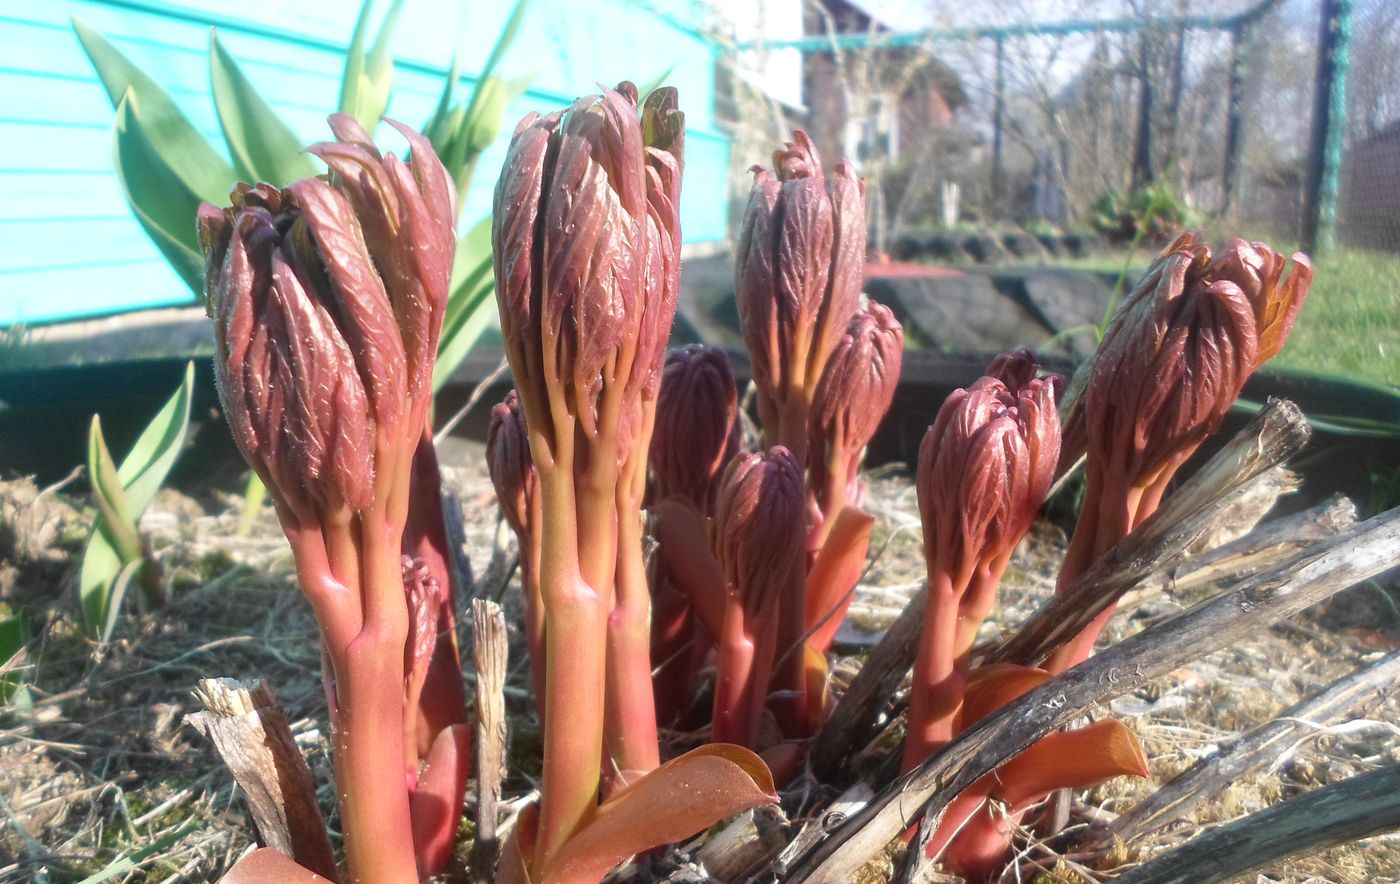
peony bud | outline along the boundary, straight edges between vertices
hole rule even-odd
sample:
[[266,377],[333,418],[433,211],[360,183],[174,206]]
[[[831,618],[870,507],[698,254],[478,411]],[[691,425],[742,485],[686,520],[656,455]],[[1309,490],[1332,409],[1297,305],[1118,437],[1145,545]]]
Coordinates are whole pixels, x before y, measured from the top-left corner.
[[1057,378],[1037,379],[1034,354],[1019,352],[997,358],[984,376],[965,390],[956,390],[948,397],[921,445],[916,481],[928,575],[928,603],[915,666],[903,766],[910,769],[952,738],[954,721],[963,700],[964,679],[977,630],[989,614],[1011,554],[1027,530],[1048,491],[1059,456],[1060,426],[1055,400],[1060,385]]
[[998,379],[1011,390],[1017,390],[1035,378],[1039,369],[1038,355],[1030,348],[1021,348],[1016,350],[1001,354],[994,358],[985,371],[984,376]]
[[726,465],[737,454],[740,442],[737,391],[728,356],[722,348],[699,345],[692,345],[671,352],[667,358],[657,403],[656,422],[651,448],[651,460],[654,476],[654,496],[659,499],[678,494],[685,496],[704,514],[712,511],[717,487]]
[[724,615],[718,647],[711,739],[756,748],[780,640],[780,619],[795,587],[800,594],[804,568],[804,530],[805,492],[801,467],[786,449],[778,445],[763,453],[742,454],[732,460],[719,487],[714,526],[714,548],[725,586]]
[[793,571],[803,567],[804,486],[800,467],[785,448],[775,446],[766,453],[748,453],[735,458],[723,474],[715,509],[715,552],[730,591],[739,593],[747,616],[763,618],[772,614]]
[[[854,497],[860,458],[891,404],[899,378],[903,351],[903,328],[887,308],[873,301],[856,313],[834,350],[818,385],[809,419],[809,467],[821,511],[830,517],[846,497]],[[837,484],[846,489],[842,500],[831,499],[841,495],[833,490]]]
[[921,444],[916,483],[927,553],[951,573],[976,562],[1007,555],[1028,528],[1050,487],[1059,453],[1060,428],[1055,399],[1060,386],[1060,378],[1034,378],[1035,358],[1014,354],[996,359],[988,372],[1012,365],[1011,380],[1027,379],[1014,390],[997,377],[984,376],[967,389],[954,391],[946,401]]
[[305,225],[289,196],[266,185],[239,187],[233,194],[233,207],[222,211],[207,205],[201,208],[201,234],[208,257],[207,296],[215,323],[215,373],[224,409],[242,454],[278,495],[295,509],[367,508],[373,496],[373,443],[366,389],[350,348],[336,322],[336,292],[321,273],[309,273],[305,260],[290,265],[283,249],[283,234],[305,236]]
[[787,443],[799,451],[806,443],[805,413],[831,352],[858,306],[865,254],[864,184],[845,162],[838,163],[830,177],[824,177],[820,159],[807,133],[797,130],[792,141],[773,155],[774,173],[758,167],[736,249],[736,289],[740,318],[759,394],[760,412],[769,440]]
[[486,439],[486,455],[489,475],[496,492],[503,515],[517,537],[527,536],[532,529],[529,500],[535,489],[537,478],[531,458],[526,424],[517,393],[513,389],[507,395],[504,401],[493,408]]
[[648,109],[652,134],[666,143],[648,151],[632,85],[624,83],[617,89],[579,99],[568,110],[544,117],[530,115],[517,127],[496,192],[493,235],[502,329],[524,410],[547,438],[553,438],[553,415],[547,406],[551,388],[589,436],[599,432],[600,395],[617,383],[631,390],[655,384],[678,288],[678,241],[679,161],[667,150],[682,143],[673,131],[680,123],[663,94]]
[[446,306],[455,244],[453,221],[456,216],[455,193],[450,177],[425,137],[408,127],[391,120],[387,121],[405,137],[413,151],[408,165],[393,155],[381,155],[370,137],[349,114],[335,114],[330,121],[338,142],[315,144],[308,151],[323,159],[334,174],[333,181],[360,220],[365,246],[376,267],[383,268],[383,286],[402,334],[409,375],[408,387],[412,396],[430,396],[431,371]]
[[[1240,284],[1217,273],[1241,271],[1239,261],[1211,262],[1209,249],[1187,235],[1150,272],[1151,288],[1140,288],[1102,342],[1084,393],[1089,459],[1121,476],[1130,486],[1148,482],[1185,451],[1192,450],[1217,428],[1256,364],[1259,351],[1255,307]],[[1245,272],[1239,280],[1259,292],[1255,279]]]
[[400,126],[415,149],[411,167],[379,153],[353,119],[335,114],[329,123],[342,142],[312,147],[331,166],[333,180],[305,179],[280,190],[267,185],[237,185],[227,210],[204,204],[199,212],[199,235],[206,257],[206,302],[216,322],[216,374],[225,411],[242,452],[282,500],[294,506],[366,508],[375,495],[377,445],[413,445],[421,428],[453,255],[453,191],[443,168],[425,139]]

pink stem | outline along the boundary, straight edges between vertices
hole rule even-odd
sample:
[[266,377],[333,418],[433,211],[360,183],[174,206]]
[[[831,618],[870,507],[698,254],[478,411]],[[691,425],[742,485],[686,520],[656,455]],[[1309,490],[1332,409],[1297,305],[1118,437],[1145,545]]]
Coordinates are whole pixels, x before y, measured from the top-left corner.
[[774,650],[778,657],[773,670],[770,688],[774,695],[769,702],[784,736],[790,739],[807,738],[810,721],[808,705],[806,663],[803,645],[806,628],[806,575],[802,567],[795,567],[780,596],[774,631]]
[[401,760],[404,756],[404,732],[401,719],[404,700],[404,647],[407,636],[407,610],[404,597],[400,559],[401,527],[385,520],[384,510],[377,506],[361,515],[365,615],[363,627],[345,649],[343,671],[337,672],[337,714],[334,720],[335,760],[340,791],[347,863],[352,881],[383,884],[418,881],[407,791]]
[[610,779],[609,792],[620,790],[660,765],[655,698],[653,692],[650,628],[651,604],[642,549],[642,525],[639,505],[621,509],[618,527],[618,554],[615,602],[609,616],[605,735],[615,777]]
[[756,750],[763,716],[764,703],[774,658],[774,625],[772,615],[748,616],[737,592],[731,591],[727,603],[717,669],[712,724],[711,741],[737,744]]
[[[606,635],[609,598],[580,571],[580,553],[585,547],[581,529],[588,521],[576,508],[573,471],[554,467],[539,470],[542,513],[540,585],[545,617],[546,665],[546,717],[544,723],[544,763],[533,869],[535,874],[595,812],[601,773],[606,673]],[[606,550],[609,566],[605,588],[611,583],[612,549]],[[605,527],[612,534],[611,521]]]
[[965,587],[954,575],[942,572],[930,575],[927,607],[913,674],[905,744],[901,771],[907,772],[951,740],[957,712],[962,702],[964,680],[956,668],[958,611],[959,599]]

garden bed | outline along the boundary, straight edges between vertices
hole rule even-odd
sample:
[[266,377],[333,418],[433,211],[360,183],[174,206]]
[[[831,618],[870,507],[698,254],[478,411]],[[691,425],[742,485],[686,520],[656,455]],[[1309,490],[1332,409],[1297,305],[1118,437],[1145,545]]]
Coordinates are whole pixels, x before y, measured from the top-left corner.
[[[263,511],[249,536],[237,535],[241,498],[223,488],[187,482],[186,493],[162,491],[142,523],[175,591],[166,610],[121,621],[114,641],[97,656],[74,625],[73,570],[88,525],[75,502],[80,485],[40,489],[21,479],[0,487],[1,599],[32,612],[38,638],[26,672],[32,706],[5,711],[0,733],[0,790],[8,823],[0,837],[0,881],[75,881],[129,857],[136,865],[108,880],[212,880],[252,842],[241,796],[205,740],[181,720],[199,707],[190,693],[199,677],[266,678],[287,712],[294,736],[310,762],[332,830],[337,828],[314,619],[294,583],[291,556],[270,510]],[[1102,710],[1126,721],[1142,741],[1153,766],[1151,782],[1120,780],[1076,797],[1072,825],[1125,810],[1212,749],[1400,642],[1396,619],[1385,619],[1378,586],[1353,593],[1172,674]],[[1071,861],[1106,874],[1217,823],[1400,757],[1391,723],[1400,719],[1400,702],[1393,696],[1364,719],[1315,733],[1289,746],[1275,769],[1241,779],[1179,823],[1134,844],[1114,844]],[[871,563],[861,584],[833,671],[838,695],[871,637],[891,622],[924,576],[914,495],[907,473],[891,466],[876,472],[867,504],[878,519]],[[462,504],[477,593],[501,597],[509,615],[518,612],[518,592],[509,578],[513,543],[497,524],[495,502],[479,444],[453,440],[442,454],[449,481]],[[1066,538],[1059,529],[1042,521],[1019,550],[986,636],[1009,633],[1050,594]],[[1400,867],[1400,840],[1388,835],[1264,869],[1272,880],[1381,881]],[[538,734],[521,637],[513,631],[507,701],[512,730],[507,798],[524,795],[538,784]],[[1159,620],[1193,600],[1166,595],[1113,622],[1114,639]],[[1023,839],[1020,872],[1050,871],[1054,880],[1079,880],[1071,864],[1046,869],[1046,853]],[[784,796],[794,820],[834,797],[809,784]],[[894,862],[888,856],[868,868],[865,880],[883,880]],[[670,870],[654,860],[641,881]],[[669,734],[677,744],[692,741],[694,734]]]

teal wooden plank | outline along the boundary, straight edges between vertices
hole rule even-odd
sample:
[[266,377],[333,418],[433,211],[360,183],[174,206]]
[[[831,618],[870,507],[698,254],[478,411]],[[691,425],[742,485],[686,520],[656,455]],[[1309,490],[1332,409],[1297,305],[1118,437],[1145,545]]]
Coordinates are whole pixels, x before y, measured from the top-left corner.
[[0,117],[9,122],[26,120],[109,128],[111,124],[112,111],[103,91],[94,80],[56,80],[24,71],[0,69],[0,95],[5,97],[0,103]]
[[[132,222],[128,215],[112,218],[84,217],[35,221],[0,221],[0,240],[12,257],[0,271],[0,275],[49,269],[60,269],[67,263],[90,265],[108,262],[119,263],[138,258],[159,257],[142,229]],[[80,232],[80,240],[73,236]]]
[[[84,174],[38,175],[0,172],[0,220],[9,221],[39,219],[50,217],[84,218],[91,217],[130,219],[130,213],[115,177],[109,168]],[[11,260],[10,251],[0,242],[0,266]]]
[[[0,197],[0,326],[192,301],[131,217],[111,171],[111,108],[69,25],[76,14],[107,36],[170,92],[197,128],[222,151],[222,140],[209,92],[207,45],[211,23],[277,112],[307,143],[328,137],[324,116],[335,107],[343,50],[353,24],[353,5],[339,0],[304,0],[296,4],[229,4],[223,0],[50,0],[40,3],[0,0]],[[481,158],[472,191],[464,196],[463,226],[487,213],[513,121],[531,110],[552,111],[578,95],[625,78],[646,83],[669,67],[688,119],[688,174],[681,206],[686,241],[693,242],[725,237],[729,138],[713,125],[713,59],[711,47],[687,25],[695,15],[693,0],[606,0],[584,4],[562,0],[533,0],[520,36],[500,71],[506,77],[534,72],[533,88],[509,109],[502,139]],[[435,0],[409,0],[392,47],[398,66],[389,115],[420,126],[433,107],[454,51],[463,46],[467,86],[509,12],[509,3],[461,4]],[[384,148],[403,154],[405,144],[390,129],[380,127]]]
[[195,304],[195,299],[162,258],[156,257],[148,260],[133,259],[132,263],[22,272],[0,275],[0,310],[4,312],[5,324],[30,324],[89,317],[155,307]]

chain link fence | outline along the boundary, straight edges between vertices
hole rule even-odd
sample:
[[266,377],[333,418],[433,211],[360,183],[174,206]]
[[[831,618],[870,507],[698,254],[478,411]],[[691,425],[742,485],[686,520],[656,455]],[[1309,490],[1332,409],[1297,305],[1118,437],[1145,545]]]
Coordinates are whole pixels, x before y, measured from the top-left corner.
[[[748,140],[761,144],[784,122],[816,128],[819,147],[856,157],[871,188],[876,241],[913,229],[963,225],[1096,230],[1111,239],[1130,239],[1145,216],[1166,229],[1218,221],[1247,233],[1327,249],[1332,243],[1400,253],[1400,16],[1393,0],[1074,0],[1056,7],[1057,21],[1044,22],[1047,6],[1027,0],[990,0],[978,24],[900,32],[878,19],[880,4],[827,3],[809,3],[805,38],[726,46],[732,55],[802,52],[806,74],[805,108],[768,101],[762,113],[736,113],[736,146],[747,143],[744,125],[761,127]],[[734,77],[737,108],[756,90]],[[942,6],[929,6],[934,21]]]
[[1357,0],[1351,12],[1343,147],[1340,161],[1337,238],[1342,245],[1400,253],[1400,10],[1394,0]]

